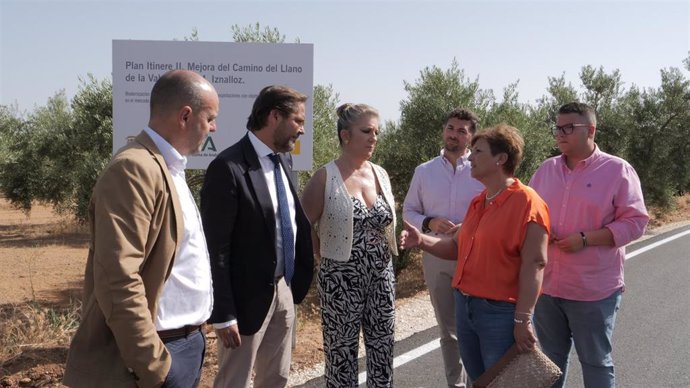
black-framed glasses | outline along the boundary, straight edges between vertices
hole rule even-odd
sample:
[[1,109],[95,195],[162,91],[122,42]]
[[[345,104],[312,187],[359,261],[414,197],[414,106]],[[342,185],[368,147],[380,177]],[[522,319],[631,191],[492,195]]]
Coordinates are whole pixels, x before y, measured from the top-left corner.
[[558,135],[559,132],[565,135],[569,135],[573,133],[573,132],[576,127],[588,127],[591,125],[589,124],[580,124],[570,123],[572,124],[568,124],[561,126],[557,126],[552,127],[552,133],[554,137]]

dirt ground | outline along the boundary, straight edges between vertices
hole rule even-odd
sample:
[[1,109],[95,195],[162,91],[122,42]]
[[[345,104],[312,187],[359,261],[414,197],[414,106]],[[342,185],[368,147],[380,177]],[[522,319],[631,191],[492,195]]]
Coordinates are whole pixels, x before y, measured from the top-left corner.
[[[50,207],[37,205],[28,216],[22,212],[12,208],[4,199],[0,199],[0,297],[0,387],[33,387],[60,386],[69,340],[77,323],[84,267],[88,248],[88,231],[86,227],[74,224],[69,218],[55,214]],[[313,289],[306,301],[298,309],[298,329],[296,350],[293,356],[292,370],[299,370],[322,361],[322,341],[316,296]],[[424,289],[419,260],[417,259],[397,277],[397,291],[400,302]],[[679,199],[677,210],[660,218],[653,209],[649,229],[673,222],[690,219],[690,195]],[[215,337],[209,332],[208,349],[201,386],[210,386],[217,370],[216,364]]]
[[[0,199],[0,285],[0,387],[36,387],[59,386],[70,338],[76,326],[89,239],[87,227],[74,224],[68,217],[55,214],[49,206],[36,205],[28,215],[11,207],[4,199]],[[298,370],[314,365],[323,360],[321,331],[317,299],[313,288],[305,302],[299,306],[297,342],[293,356],[292,370]],[[424,288],[420,265],[417,259],[397,278],[398,298],[413,296]],[[217,370],[215,337],[208,327],[209,337],[207,354],[201,386],[210,387]]]

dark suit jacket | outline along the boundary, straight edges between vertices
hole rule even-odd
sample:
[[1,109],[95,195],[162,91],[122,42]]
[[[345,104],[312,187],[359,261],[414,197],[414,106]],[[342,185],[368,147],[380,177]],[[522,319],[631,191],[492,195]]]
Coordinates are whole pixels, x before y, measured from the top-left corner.
[[[273,299],[275,282],[274,275],[276,266],[275,231],[276,220],[267,184],[257,155],[247,134],[240,141],[220,153],[208,167],[201,195],[201,214],[211,260],[214,294],[214,307],[209,323],[219,323],[237,319],[240,333],[244,335],[252,335],[260,329]],[[302,208],[291,176],[290,189],[295,199],[296,217],[295,271],[291,286],[294,302],[299,304],[307,294],[313,275],[313,252],[311,242],[311,228]],[[281,162],[288,172],[288,157],[281,156]]]

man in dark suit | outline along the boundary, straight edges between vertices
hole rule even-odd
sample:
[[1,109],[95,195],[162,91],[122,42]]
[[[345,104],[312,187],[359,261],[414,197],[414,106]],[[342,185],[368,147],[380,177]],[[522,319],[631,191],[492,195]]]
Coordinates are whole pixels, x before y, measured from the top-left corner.
[[277,154],[292,151],[298,137],[304,133],[306,96],[290,88],[282,86],[268,86],[261,91],[254,103],[247,125],[248,133],[238,142],[225,150],[209,165],[201,195],[202,218],[210,254],[214,288],[214,308],[209,322],[213,324],[219,339],[219,371],[214,383],[215,387],[249,387],[253,367],[255,371],[254,388],[286,386],[290,367],[293,326],[295,321],[294,304],[301,302],[307,293],[313,277],[313,255],[309,222],[304,214],[292,181],[287,156]]

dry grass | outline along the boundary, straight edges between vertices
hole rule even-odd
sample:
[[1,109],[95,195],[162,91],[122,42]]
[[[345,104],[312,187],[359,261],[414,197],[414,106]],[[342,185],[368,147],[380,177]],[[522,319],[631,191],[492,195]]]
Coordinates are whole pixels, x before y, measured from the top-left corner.
[[681,221],[689,220],[690,210],[690,194],[687,194],[676,198],[675,204],[672,209],[667,210],[651,207],[648,209],[650,216],[650,221],[648,225],[648,229],[652,229],[663,225]]
[[69,306],[59,308],[42,306],[34,302],[23,304],[13,304],[0,307],[0,320],[4,322],[0,330],[0,359],[5,362],[20,353],[22,349],[33,347],[58,346],[68,343],[71,336],[79,323],[80,302],[76,301]]
[[9,304],[0,306],[0,322],[4,323],[0,327],[0,375],[10,375],[24,368],[28,365],[37,365],[46,362],[63,362],[66,351],[66,347],[79,323],[79,313],[81,305],[80,301],[73,301],[69,304],[61,307],[42,305],[36,302],[31,302],[20,304]]

